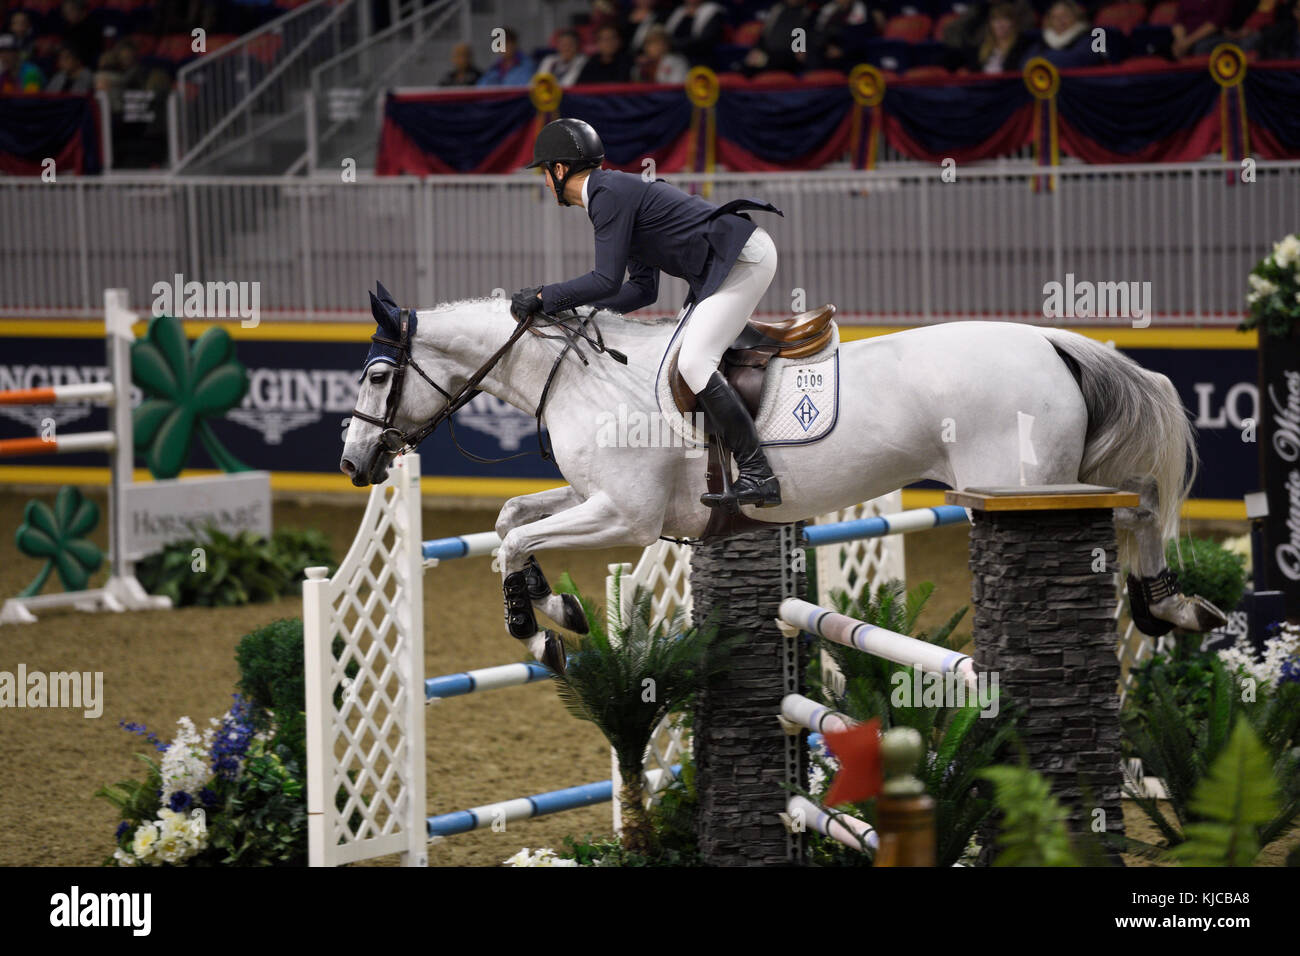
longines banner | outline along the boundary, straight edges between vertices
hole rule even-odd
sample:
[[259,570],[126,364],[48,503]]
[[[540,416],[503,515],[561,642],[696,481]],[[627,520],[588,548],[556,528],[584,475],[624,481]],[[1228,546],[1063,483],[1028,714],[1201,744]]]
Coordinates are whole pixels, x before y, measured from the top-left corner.
[[[343,421],[354,407],[359,371],[373,325],[266,323],[249,331],[232,322],[226,326],[236,343],[237,356],[250,373],[250,387],[242,403],[211,423],[214,434],[233,456],[250,467],[272,472],[272,487],[281,490],[343,490],[351,487],[338,471]],[[1096,330],[1097,338],[1110,339],[1146,367],[1170,376],[1196,424],[1202,465],[1188,514],[1205,517],[1244,517],[1241,495],[1259,488],[1259,452],[1247,420],[1260,420],[1254,336],[1223,330],[1152,330]],[[69,321],[0,321],[0,390],[99,380],[107,376],[101,324]],[[459,455],[444,428],[421,446],[426,493],[503,495],[520,493],[563,482],[557,468],[534,454],[497,465],[478,464]],[[478,456],[495,458],[537,449],[535,426],[532,416],[484,393],[456,417],[456,434],[464,448]],[[0,438],[39,435],[43,422],[52,418],[59,433],[106,429],[106,408],[89,404],[0,407]],[[102,453],[8,460],[0,465],[0,482],[107,482],[107,467]],[[201,444],[194,443],[193,468],[215,468]],[[844,327],[845,340],[880,333],[878,329]],[[931,503],[924,492],[910,497],[909,506]],[[185,322],[187,333],[193,338],[205,325]]]

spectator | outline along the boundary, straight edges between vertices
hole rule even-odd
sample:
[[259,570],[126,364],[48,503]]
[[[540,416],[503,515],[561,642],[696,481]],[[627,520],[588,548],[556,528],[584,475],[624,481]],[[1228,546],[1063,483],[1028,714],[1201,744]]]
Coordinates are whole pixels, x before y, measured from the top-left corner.
[[597,52],[588,61],[581,72],[577,83],[583,84],[604,83],[619,83],[628,81],[631,71],[631,66],[622,49],[622,38],[618,28],[608,24],[597,32]]
[[663,18],[659,12],[660,0],[635,0],[634,8],[628,14],[628,24],[629,32],[628,49],[631,55],[638,55],[642,50],[651,29],[656,26],[663,26]]
[[[950,55],[945,58],[945,65],[950,69],[966,66],[973,59],[985,36],[990,10],[990,0],[975,0],[956,18],[946,25],[941,35],[942,42],[950,48]],[[1034,29],[1038,20],[1028,0],[1014,0],[1011,4],[1015,15],[1015,25],[1020,33]],[[998,0],[999,5],[1006,5],[1006,0]]]
[[68,45],[60,48],[56,58],[57,70],[44,92],[53,93],[85,94],[93,90],[94,78],[76,50]]
[[22,59],[26,59],[31,56],[34,40],[34,31],[30,15],[24,10],[17,10],[11,15],[9,25],[9,34],[13,36]]
[[1300,59],[1300,2],[1290,0],[1290,2],[1279,2],[1275,8],[1274,22],[1261,31],[1254,45],[1260,51],[1261,59],[1292,60]]
[[829,68],[847,71],[849,53],[845,45],[846,32],[851,28],[862,28],[863,35],[871,35],[883,29],[885,18],[883,12],[878,8],[869,11],[863,0],[829,0],[818,13],[814,22],[810,47],[813,52],[813,61],[818,68]]
[[[64,0],[61,6],[61,12],[63,23],[59,30],[62,40],[63,46],[74,51],[83,68],[87,65],[98,63],[102,46],[102,32],[89,18],[84,0]],[[87,81],[87,91],[91,82]]]
[[1021,64],[1028,45],[1026,38],[1017,25],[1015,9],[1008,3],[999,3],[990,9],[983,40],[968,62],[969,68],[976,72],[993,73],[1016,70]]
[[587,61],[587,57],[580,52],[580,41],[577,31],[570,29],[559,31],[556,37],[556,52],[545,57],[540,64],[538,72],[550,73],[555,76],[561,86],[570,86],[576,83]]
[[1074,0],[1057,0],[1047,11],[1043,23],[1042,39],[1034,45],[1027,56],[1041,56],[1059,68],[1065,68],[1098,65],[1104,61],[1104,55],[1093,52],[1091,34],[1085,13]]
[[632,79],[636,82],[671,84],[679,84],[684,82],[688,71],[688,65],[684,57],[671,51],[667,31],[661,26],[654,26],[647,33],[642,54],[638,57]]
[[684,56],[691,65],[707,65],[712,58],[715,48],[722,40],[726,20],[725,11],[721,4],[707,0],[686,0],[670,14],[665,24],[674,51]]
[[135,45],[129,40],[122,40],[109,50],[101,60],[101,69],[95,77],[95,89],[109,92],[111,109],[115,112],[123,111],[123,91],[155,93],[164,93],[170,89],[171,81],[167,74],[159,69],[147,70],[141,65]]
[[1173,40],[1171,51],[1175,59],[1207,54],[1217,45],[1225,40],[1224,32],[1229,25],[1229,20],[1233,11],[1233,0],[1179,0],[1172,29]]
[[608,25],[614,27],[622,32],[623,27],[621,11],[617,3],[612,0],[592,0],[590,13],[587,18],[587,22],[594,33],[598,33],[601,28]]
[[18,40],[11,34],[0,34],[0,94],[15,94],[40,92],[44,83],[44,77],[40,70],[32,63],[23,61]]
[[511,28],[507,27],[503,29],[504,48],[497,61],[488,68],[477,81],[477,86],[526,86],[536,71],[534,62],[519,50],[517,33]]
[[[802,69],[806,61],[808,16],[805,0],[783,0],[768,10],[764,18],[764,24],[759,44],[746,55],[744,63],[748,73],[769,70],[794,72]],[[800,35],[803,39],[798,53],[795,49],[795,30],[803,31]]]
[[477,84],[483,74],[473,63],[472,50],[470,44],[462,42],[456,44],[451,51],[451,57],[452,69],[445,74],[439,82],[439,86],[473,86]]

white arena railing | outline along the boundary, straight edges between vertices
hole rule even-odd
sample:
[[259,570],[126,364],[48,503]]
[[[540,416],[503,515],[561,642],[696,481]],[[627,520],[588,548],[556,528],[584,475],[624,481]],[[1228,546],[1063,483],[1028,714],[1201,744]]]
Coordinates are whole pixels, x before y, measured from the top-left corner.
[[[1234,326],[1241,318],[1247,273],[1300,219],[1300,161],[1258,162],[1252,183],[1228,183],[1229,163],[1058,167],[1056,191],[1032,191],[1036,167],[1021,163],[958,167],[956,182],[944,183],[937,166],[892,166],[886,170],[664,177],[681,184],[711,180],[713,201],[757,194],[783,209],[786,217],[761,216],[780,248],[779,272],[759,310],[771,314],[833,301],[847,323],[926,323],[976,317],[1042,322],[1043,284],[1075,277],[1103,282],[1151,282],[1153,324]],[[378,277],[405,302],[424,305],[564,279],[591,269],[591,225],[580,211],[560,210],[535,175],[364,178],[347,184],[334,172],[312,177],[60,177],[57,182],[0,178],[0,219],[24,225],[0,235],[0,315],[97,315],[99,289],[125,285],[135,302],[152,301],[151,286],[180,274],[197,281],[258,281],[264,317],[357,320],[367,315],[363,293]],[[684,283],[671,278],[662,283],[658,309],[672,315],[684,296]]]

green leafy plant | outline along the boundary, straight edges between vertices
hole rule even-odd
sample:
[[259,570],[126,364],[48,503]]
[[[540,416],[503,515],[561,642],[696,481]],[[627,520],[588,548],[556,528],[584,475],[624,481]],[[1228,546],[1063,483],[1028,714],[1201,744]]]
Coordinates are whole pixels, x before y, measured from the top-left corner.
[[241,401],[249,388],[246,368],[235,358],[234,345],[227,331],[217,327],[209,328],[190,346],[180,322],[174,316],[161,316],[151,319],[145,336],[131,345],[132,380],[145,392],[145,400],[133,412],[134,446],[155,478],[174,478],[188,462],[195,435],[220,469],[226,472],[246,471],[250,468],[234,457],[218,439],[207,420],[218,418]]
[[[237,649],[242,694],[214,731],[200,739],[191,721],[182,720],[175,740],[169,745],[140,725],[124,724],[125,730],[145,736],[163,756],[159,762],[146,755],[136,755],[146,768],[144,780],[125,780],[96,792],[122,812],[117,851],[105,862],[111,865],[267,866],[300,866],[306,863],[305,743],[302,622],[298,618],[275,621],[243,638]],[[342,640],[335,641],[335,653],[341,650]]]
[[1223,610],[1229,611],[1237,607],[1243,596],[1246,582],[1245,559],[1243,555],[1228,550],[1212,539],[1186,537],[1168,543],[1166,551],[1166,563],[1178,574],[1181,587],[1185,593],[1199,595]]
[[1192,720],[1202,719],[1208,714],[1214,679],[1214,663],[1218,656],[1213,652],[1192,651],[1185,646],[1182,653],[1158,652],[1132,670],[1133,685],[1125,705],[1141,719],[1152,703],[1157,675],[1163,684],[1168,687],[1177,706]]
[[1163,675],[1157,671],[1151,678],[1151,697],[1141,706],[1128,706],[1120,717],[1127,749],[1142,760],[1146,772],[1162,780],[1174,819],[1168,817],[1156,799],[1148,796],[1138,781],[1129,781],[1125,789],[1159,832],[1165,843],[1159,846],[1129,840],[1130,847],[1148,852],[1181,845],[1189,825],[1199,821],[1194,801],[1199,787],[1229,743],[1233,728],[1244,718],[1266,751],[1272,777],[1278,781],[1280,805],[1275,815],[1260,828],[1258,836],[1261,848],[1284,834],[1300,814],[1300,755],[1297,751],[1297,735],[1300,731],[1300,684],[1286,681],[1275,688],[1243,682],[1214,657],[1210,663],[1213,675],[1208,705],[1203,713],[1188,713]]
[[[642,758],[654,729],[667,714],[680,710],[724,665],[729,649],[742,638],[723,640],[713,623],[687,628],[680,610],[668,620],[653,624],[652,593],[638,588],[626,620],[620,614],[611,636],[604,626],[604,618],[591,603],[580,597],[591,628],[569,660],[565,677],[557,678],[559,698],[576,718],[596,724],[615,750],[623,785],[616,797],[620,802],[624,845],[630,852],[649,857],[656,851],[655,830],[645,809]],[[556,590],[576,594],[572,581],[566,573]],[[615,607],[621,607],[616,586]]]
[[1238,715],[1230,738],[1196,788],[1190,807],[1199,819],[1186,825],[1184,842],[1169,854],[1185,864],[1196,866],[1250,866],[1260,851],[1258,832],[1273,820],[1279,809],[1277,798],[1278,784],[1273,775],[1268,753],[1244,715]]
[[64,486],[57,492],[53,509],[40,500],[27,501],[23,518],[15,537],[18,550],[29,557],[45,559],[46,563],[33,581],[18,596],[28,597],[39,593],[52,571],[56,570],[66,592],[87,588],[91,574],[102,565],[103,555],[99,548],[85,538],[98,524],[100,513],[97,503],[84,498],[80,490],[72,486]]
[[1039,773],[1027,767],[1006,765],[988,767],[979,772],[979,776],[991,782],[994,788],[994,801],[1002,819],[997,838],[994,865],[1000,867],[1041,867],[1080,866],[1080,859],[1073,846],[1065,823],[1066,811],[1051,792],[1047,780]]
[[1251,289],[1247,296],[1248,312],[1240,327],[1244,330],[1257,328],[1267,335],[1288,336],[1300,318],[1300,236],[1292,234],[1274,244],[1272,252],[1256,265],[1248,277]]
[[[912,686],[914,669],[825,641],[820,648],[832,659],[845,681],[842,695],[824,684],[820,667],[814,659],[807,674],[810,696],[829,701],[835,708],[858,720],[880,717],[882,732],[897,726],[913,727],[927,744],[927,755],[918,774],[935,803],[937,861],[948,867],[961,858],[978,827],[992,811],[992,801],[979,784],[979,771],[995,763],[1000,750],[1014,738],[1015,710],[1002,700],[996,717],[982,717],[978,703],[969,697],[963,707],[908,706],[895,693],[900,679]],[[964,643],[953,635],[967,609],[960,609],[941,625],[928,631],[917,630],[917,622],[935,588],[927,581],[908,591],[901,583],[893,580],[854,600],[842,593],[832,595],[837,610],[859,620],[950,649]],[[870,862],[870,857],[831,840],[814,839],[814,860],[824,865],[860,866]],[[874,823],[874,800],[853,807],[855,817]],[[832,769],[822,758],[814,757],[828,776]]]
[[[316,531],[276,530],[269,539],[245,531],[232,536],[209,527],[203,537],[176,542],[136,563],[136,575],[147,591],[170,597],[174,605],[229,606],[272,600],[282,595],[299,591],[305,568],[315,566],[335,567],[328,540],[323,533]],[[195,548],[203,551],[201,571],[196,565]]]

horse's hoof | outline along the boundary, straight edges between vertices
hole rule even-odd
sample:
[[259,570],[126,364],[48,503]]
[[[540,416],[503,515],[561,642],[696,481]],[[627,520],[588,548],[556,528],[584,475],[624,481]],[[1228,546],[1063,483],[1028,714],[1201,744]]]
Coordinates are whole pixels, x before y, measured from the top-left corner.
[[560,676],[566,675],[566,662],[567,654],[562,638],[548,630],[544,632],[545,636],[544,648],[539,661],[542,665],[550,669]]
[[580,635],[586,635],[589,631],[589,625],[583,608],[579,599],[574,594],[564,593],[560,595],[564,607],[562,626]]
[[1151,605],[1150,611],[1153,616],[1185,631],[1200,633],[1205,633],[1227,625],[1227,616],[1215,606],[1200,596],[1177,594]]

